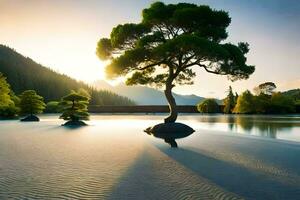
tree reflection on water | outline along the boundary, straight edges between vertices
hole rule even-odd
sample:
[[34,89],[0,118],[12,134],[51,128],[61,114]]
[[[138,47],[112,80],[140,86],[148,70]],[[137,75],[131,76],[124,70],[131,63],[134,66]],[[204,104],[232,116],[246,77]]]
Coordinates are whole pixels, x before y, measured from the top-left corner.
[[[227,130],[231,132],[240,132],[248,134],[253,134],[264,137],[273,138],[277,138],[278,132],[289,132],[292,128],[296,127],[300,127],[300,117],[291,116],[259,115],[209,115],[205,116],[201,116],[198,120],[202,123],[207,123],[211,126],[222,123],[227,125]],[[225,128],[226,130],[226,125]]]

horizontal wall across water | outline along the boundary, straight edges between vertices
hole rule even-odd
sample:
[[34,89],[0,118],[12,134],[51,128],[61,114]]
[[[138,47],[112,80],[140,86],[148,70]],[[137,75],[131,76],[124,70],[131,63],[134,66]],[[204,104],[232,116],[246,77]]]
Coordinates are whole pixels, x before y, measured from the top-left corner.
[[[168,106],[158,105],[153,105],[133,106],[104,106],[93,105],[89,106],[89,112],[94,113],[165,113],[169,112],[169,108]],[[178,105],[177,108],[179,113],[198,113],[197,107],[195,106],[186,106]]]

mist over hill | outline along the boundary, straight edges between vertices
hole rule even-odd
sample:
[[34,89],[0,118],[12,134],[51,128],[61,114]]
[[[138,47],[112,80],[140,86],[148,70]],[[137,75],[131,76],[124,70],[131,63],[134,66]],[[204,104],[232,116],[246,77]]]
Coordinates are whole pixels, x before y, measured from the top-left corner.
[[[163,92],[159,90],[151,88],[144,86],[128,86],[124,84],[120,84],[115,86],[112,86],[106,82],[102,80],[99,80],[94,82],[93,87],[97,88],[98,89],[103,89],[111,91],[123,96],[130,98],[135,101],[138,105],[167,105],[167,101]],[[195,105],[200,102],[204,100],[204,98],[196,95],[182,95],[174,93],[173,93],[175,100],[176,98],[176,103],[179,105]]]

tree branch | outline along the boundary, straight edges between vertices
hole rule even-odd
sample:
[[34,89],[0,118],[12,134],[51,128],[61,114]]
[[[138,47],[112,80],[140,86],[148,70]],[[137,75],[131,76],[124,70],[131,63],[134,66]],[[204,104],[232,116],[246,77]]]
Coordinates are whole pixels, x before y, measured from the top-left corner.
[[199,63],[197,64],[195,65],[197,65],[204,68],[206,72],[220,75],[228,75],[225,73],[223,73],[215,71],[209,70],[207,66]]
[[136,69],[139,70],[144,70],[148,68],[153,67],[157,65],[163,64],[165,61],[165,60],[158,62],[147,65],[141,68]]

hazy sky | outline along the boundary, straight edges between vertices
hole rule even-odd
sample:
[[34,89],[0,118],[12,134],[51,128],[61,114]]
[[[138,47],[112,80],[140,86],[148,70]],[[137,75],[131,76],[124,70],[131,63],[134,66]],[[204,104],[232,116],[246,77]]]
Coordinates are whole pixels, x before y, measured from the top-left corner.
[[[141,10],[155,1],[148,0],[40,0],[0,0],[0,43],[10,46],[25,55],[44,65],[75,78],[89,82],[104,78],[103,71],[105,65],[95,55],[96,44],[99,38],[108,36],[112,28],[118,24],[129,22],[138,22],[141,18]],[[248,63],[256,66],[256,71],[249,79],[232,83],[225,77],[209,74],[200,69],[196,70],[198,75],[193,86],[176,87],[174,91],[184,94],[195,94],[208,97],[223,97],[229,85],[232,85],[234,90],[239,92],[247,89],[251,89],[261,82],[272,81],[276,83],[279,90],[283,90],[300,87],[300,1],[296,0],[192,0],[187,2],[202,4],[207,4],[214,8],[228,11],[233,21],[228,29],[229,35],[228,41],[232,42],[247,41],[250,45],[250,52],[248,56]],[[176,3],[181,1],[162,1],[168,3]]]

